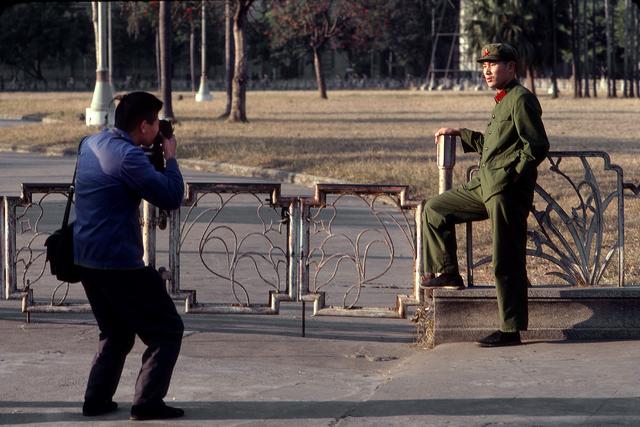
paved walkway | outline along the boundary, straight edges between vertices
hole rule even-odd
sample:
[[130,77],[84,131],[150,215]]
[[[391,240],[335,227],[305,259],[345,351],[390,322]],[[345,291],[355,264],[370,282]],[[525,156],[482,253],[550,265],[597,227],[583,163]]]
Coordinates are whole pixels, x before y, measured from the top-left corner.
[[[602,342],[535,342],[514,348],[482,349],[471,343],[442,345],[431,351],[414,347],[414,325],[407,320],[316,317],[307,316],[306,338],[301,337],[301,305],[284,303],[279,316],[227,315],[184,315],[187,330],[167,401],[187,410],[185,419],[148,423],[153,425],[276,426],[476,426],[501,425],[553,426],[576,425],[640,425],[640,341]],[[74,426],[91,424],[101,426],[135,424],[127,419],[143,347],[138,342],[128,360],[116,397],[120,410],[102,418],[88,419],[81,416],[82,397],[89,367],[97,342],[97,329],[90,314],[34,314],[31,324],[25,324],[17,301],[0,301],[0,425]],[[65,159],[24,158],[17,155],[8,159],[2,155],[0,159],[3,192],[11,185],[9,167],[29,177],[47,170],[41,181],[64,175],[72,161]]]
[[[186,335],[167,401],[186,409],[186,417],[178,421],[157,422],[153,425],[281,426],[442,425],[464,426],[509,425],[640,425],[640,341],[588,343],[539,342],[511,348],[485,350],[470,343],[443,345],[433,350],[418,349],[412,344],[413,328],[409,321],[386,319],[366,319],[312,318],[307,320],[307,337],[301,338],[299,306],[291,305],[278,316],[185,315]],[[33,324],[24,324],[14,302],[1,302],[0,307],[0,425],[78,426],[89,421],[80,414],[84,386],[97,339],[96,326],[89,315],[35,315]],[[115,398],[122,408],[114,414],[90,420],[96,425],[127,425],[133,387],[143,348],[138,342],[129,358]]]

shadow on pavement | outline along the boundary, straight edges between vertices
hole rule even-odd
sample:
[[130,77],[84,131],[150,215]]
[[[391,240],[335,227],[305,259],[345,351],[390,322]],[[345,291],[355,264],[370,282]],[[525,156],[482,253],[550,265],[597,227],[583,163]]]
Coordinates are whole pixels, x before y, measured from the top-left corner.
[[[186,412],[185,420],[250,420],[327,419],[349,417],[361,418],[372,417],[419,416],[524,416],[533,417],[594,415],[597,411],[597,416],[618,416],[623,414],[627,417],[640,416],[640,397],[605,398],[537,398],[435,399],[348,401],[254,401],[232,402],[221,401],[207,402],[172,402],[173,405],[184,408]],[[22,424],[38,422],[64,422],[88,420],[80,415],[81,402],[42,402],[0,401],[0,408],[26,409],[30,412],[1,414],[0,424]],[[116,420],[128,418],[128,404],[109,416],[93,418],[92,420]],[[46,412],[46,410],[63,408],[66,412]],[[32,410],[41,407],[45,412],[39,413]]]

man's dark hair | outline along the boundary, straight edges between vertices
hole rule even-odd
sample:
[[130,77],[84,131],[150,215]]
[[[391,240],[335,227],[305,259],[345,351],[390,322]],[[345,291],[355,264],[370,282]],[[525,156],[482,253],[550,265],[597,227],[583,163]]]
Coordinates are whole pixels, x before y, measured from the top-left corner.
[[157,97],[147,92],[137,91],[115,97],[119,102],[115,111],[115,127],[128,132],[135,130],[138,125],[144,120],[151,123],[156,119],[158,112],[162,109],[163,103]]

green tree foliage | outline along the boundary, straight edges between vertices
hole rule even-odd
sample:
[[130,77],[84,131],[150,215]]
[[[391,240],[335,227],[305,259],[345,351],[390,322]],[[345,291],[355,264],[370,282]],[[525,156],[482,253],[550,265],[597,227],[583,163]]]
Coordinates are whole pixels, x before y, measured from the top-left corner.
[[468,15],[474,17],[468,21],[465,29],[469,37],[469,44],[472,52],[477,54],[484,44],[492,42],[505,42],[510,44],[518,50],[521,63],[519,65],[521,74],[528,72],[532,77],[534,68],[541,65],[542,59],[540,52],[544,39],[543,33],[536,31],[542,22],[542,18],[551,2],[540,0],[510,0],[506,1],[494,0],[471,0],[467,3]]
[[439,2],[435,0],[389,0],[385,5],[384,21],[382,28],[382,36],[375,47],[382,50],[391,50],[398,64],[402,66],[412,75],[421,75],[425,73],[428,67],[433,39],[432,34],[435,30],[432,26],[434,22],[433,18],[437,11],[436,7]]
[[93,51],[92,42],[93,38],[91,22],[88,7],[80,7],[76,4],[64,2],[51,2],[49,3],[22,3],[4,7],[0,12],[0,62],[34,79],[46,82],[44,71],[45,66],[52,66],[63,67],[67,64],[72,64],[75,58],[88,54]]
[[277,48],[303,46],[311,52],[313,60],[319,94],[322,99],[327,98],[321,58],[321,54],[327,47],[342,48],[363,45],[372,39],[380,28],[376,19],[379,15],[380,8],[376,8],[380,3],[374,0],[274,0],[268,15],[271,22],[271,29],[270,36],[273,47]]

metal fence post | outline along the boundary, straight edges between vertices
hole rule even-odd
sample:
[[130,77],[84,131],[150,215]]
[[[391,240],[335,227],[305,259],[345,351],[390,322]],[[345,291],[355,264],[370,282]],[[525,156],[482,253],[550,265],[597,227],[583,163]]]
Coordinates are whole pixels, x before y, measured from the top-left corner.
[[301,300],[303,295],[307,295],[309,292],[309,266],[306,258],[309,256],[309,225],[310,207],[305,203],[305,199],[300,198],[300,203],[299,240],[299,250],[298,255],[299,273],[298,277],[299,281],[298,300]]
[[178,209],[171,211],[169,215],[169,266],[171,277],[170,292],[174,294],[180,290],[180,258],[181,236],[181,224],[180,207]]
[[289,231],[288,242],[288,255],[289,269],[288,273],[289,281],[288,279],[289,285],[288,294],[292,301],[299,301],[299,265],[300,261],[299,256],[300,245],[299,240],[299,235],[301,218],[300,211],[300,200],[296,198],[291,200],[288,209],[289,222],[288,227]]
[[415,239],[414,284],[414,296],[416,301],[422,302],[424,295],[420,288],[421,278],[424,269],[423,260],[423,249],[422,220],[424,205],[425,204],[421,203],[416,207],[415,214],[415,232],[416,234]]
[[144,252],[143,261],[146,266],[156,267],[156,207],[146,201],[143,201],[143,218],[142,222],[143,244]]
[[455,163],[456,151],[456,137],[453,135],[440,135],[438,140],[437,149],[437,161],[439,172],[439,192],[440,194],[452,188],[452,174]]
[[5,255],[4,250],[5,244],[4,240],[5,232],[5,226],[4,228],[5,220],[5,196],[1,197],[0,210],[0,273],[0,288],[4,297],[5,292]]
[[3,242],[2,246],[3,252],[3,272],[4,284],[3,295],[5,299],[10,299],[17,291],[17,276],[15,259],[16,257],[16,207],[20,202],[20,198],[16,197],[4,197],[3,204]]

